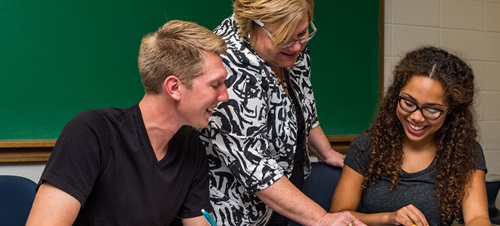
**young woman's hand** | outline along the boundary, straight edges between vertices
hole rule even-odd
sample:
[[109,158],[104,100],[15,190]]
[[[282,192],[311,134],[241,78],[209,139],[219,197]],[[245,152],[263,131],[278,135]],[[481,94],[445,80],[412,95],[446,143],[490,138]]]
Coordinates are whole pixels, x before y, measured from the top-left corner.
[[423,213],[417,208],[414,205],[410,204],[392,213],[390,217],[391,224],[395,225],[414,226],[427,226],[429,225]]

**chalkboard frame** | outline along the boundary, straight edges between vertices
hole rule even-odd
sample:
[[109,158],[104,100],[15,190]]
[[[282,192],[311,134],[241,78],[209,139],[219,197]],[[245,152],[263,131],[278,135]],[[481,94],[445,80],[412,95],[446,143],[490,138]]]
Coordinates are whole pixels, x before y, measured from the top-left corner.
[[[47,140],[0,140],[0,162],[46,162],[55,143],[55,139],[51,139]],[[379,89],[378,98],[382,98],[384,88],[383,85],[384,73],[384,56],[383,52],[384,46],[384,0],[379,0],[379,74],[378,83]],[[334,149],[341,152],[345,152],[356,135],[327,135],[328,139]],[[199,21],[194,21],[199,23]]]

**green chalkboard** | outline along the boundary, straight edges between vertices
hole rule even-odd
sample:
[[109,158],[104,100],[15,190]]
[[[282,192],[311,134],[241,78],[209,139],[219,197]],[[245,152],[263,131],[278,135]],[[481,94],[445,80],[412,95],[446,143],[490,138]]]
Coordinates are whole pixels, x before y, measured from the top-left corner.
[[[73,1],[61,0],[6,0],[0,2],[0,141],[15,140],[47,140],[56,139],[66,122],[82,110],[105,107],[127,107],[136,103],[141,99],[143,92],[137,68],[137,53],[142,36],[155,30],[168,20],[177,19],[193,21],[212,29],[232,12],[232,0],[193,0],[189,1],[159,0],[77,0]],[[358,133],[368,125],[378,97],[379,45],[378,35],[379,27],[378,2],[370,0],[360,2],[317,0],[315,23],[319,30],[318,34],[310,43],[313,68],[313,82],[322,126],[328,135],[346,135]]]
[[311,54],[311,76],[316,99],[320,124],[327,135],[355,135],[366,129],[371,123],[378,103],[380,82],[379,77],[380,63],[379,38],[380,28],[379,1],[370,0],[352,1],[342,1],[320,0],[315,2],[315,24],[318,29],[318,35],[309,43]]

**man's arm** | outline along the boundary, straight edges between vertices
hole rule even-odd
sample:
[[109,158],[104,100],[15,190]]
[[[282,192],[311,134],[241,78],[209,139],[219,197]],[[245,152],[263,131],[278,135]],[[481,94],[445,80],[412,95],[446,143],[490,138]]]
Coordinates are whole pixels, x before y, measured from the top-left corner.
[[47,225],[48,226],[68,226],[73,224],[79,212],[81,205],[77,199],[60,189],[47,182],[40,185],[40,186],[35,197],[31,211],[26,224],[28,226],[34,225],[41,226]]
[[205,226],[209,225],[208,223],[203,216],[197,216],[199,217],[187,218],[183,218],[182,220],[183,226]]

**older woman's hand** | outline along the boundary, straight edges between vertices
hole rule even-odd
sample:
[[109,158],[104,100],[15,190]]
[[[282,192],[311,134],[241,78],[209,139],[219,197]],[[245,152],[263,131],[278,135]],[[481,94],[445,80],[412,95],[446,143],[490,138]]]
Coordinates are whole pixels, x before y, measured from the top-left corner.
[[350,212],[345,211],[343,212],[335,213],[331,213],[325,214],[323,218],[321,220],[319,225],[338,226],[366,226],[366,224],[365,224],[351,214]]
[[317,157],[319,162],[324,162],[329,165],[342,168],[344,164],[344,160],[345,156],[342,154],[336,151],[331,147],[330,143],[327,138],[322,129],[320,125],[311,130],[308,138],[309,150],[313,155]]
[[331,152],[331,153],[326,159],[322,159],[318,158],[318,161],[321,161],[326,163],[329,165],[342,168],[344,165],[344,163],[345,155],[342,154],[332,149]]

